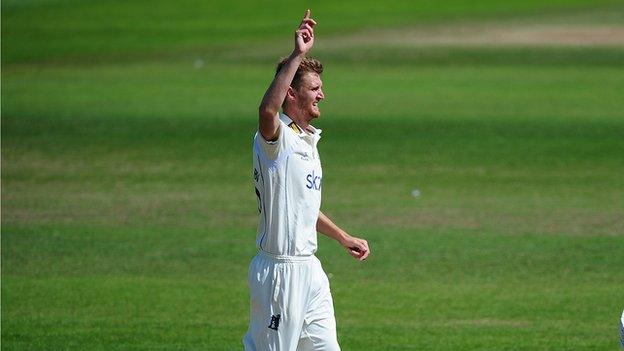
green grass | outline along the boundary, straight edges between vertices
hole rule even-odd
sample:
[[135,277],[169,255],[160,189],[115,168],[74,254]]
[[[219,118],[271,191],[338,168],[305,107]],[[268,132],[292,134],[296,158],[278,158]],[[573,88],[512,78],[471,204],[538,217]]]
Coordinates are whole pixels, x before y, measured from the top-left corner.
[[[325,81],[328,97],[317,125],[326,130],[321,144],[325,173],[324,209],[339,223],[370,240],[374,255],[364,264],[353,263],[333,242],[321,240],[319,253],[332,280],[341,343],[345,349],[607,349],[616,344],[616,319],[621,305],[623,208],[624,126],[621,116],[622,74],[620,68],[528,66],[473,67],[405,66],[391,68],[335,66],[329,66]],[[217,64],[198,71],[185,62],[135,66],[43,67],[36,71],[20,68],[5,70],[3,134],[3,346],[10,349],[238,349],[248,319],[246,268],[254,251],[255,205],[250,194],[250,141],[255,125],[255,105],[271,73],[267,65],[230,66]],[[421,199],[409,197],[413,188],[421,189]]]
[[[81,2],[80,1],[3,1],[2,138],[2,349],[13,350],[239,350],[248,322],[247,266],[255,251],[256,208],[251,179],[251,139],[256,128],[257,105],[272,76],[274,60],[287,53],[281,41],[299,15],[299,5],[270,4],[263,9],[227,6],[216,1],[187,7],[166,3]],[[623,305],[624,227],[624,77],[621,48],[394,48],[354,47],[352,51],[320,49],[314,53],[325,62],[323,116],[314,124],[324,130],[320,146],[324,170],[323,210],[348,230],[369,240],[373,254],[365,263],[355,262],[337,245],[321,235],[318,255],[330,277],[341,345],[344,350],[601,350],[618,348],[618,322]],[[367,1],[353,7],[326,2],[315,4],[328,36],[365,27],[495,18],[554,18],[560,9],[583,22],[603,18],[607,0],[591,15],[577,13],[588,1],[483,2],[478,6],[455,0],[439,6],[428,2],[396,2],[364,23],[360,20],[379,6]],[[204,67],[194,68],[196,58],[204,57]],[[418,199],[409,194],[416,188],[422,192]],[[249,33],[241,25],[245,22],[256,31]],[[608,14],[615,24],[620,12]]]
[[[381,27],[437,23],[466,20],[476,21],[511,18],[518,16],[566,12],[584,12],[589,8],[621,8],[621,2],[614,0],[541,0],[507,1],[481,0],[477,2],[468,0],[454,0],[441,2],[432,0],[410,1],[389,1],[381,8],[378,1],[339,2],[331,1],[302,2],[265,1],[261,3],[245,1],[144,1],[127,2],[115,0],[96,1],[62,0],[34,1],[8,0],[2,2],[2,63],[51,61],[60,62],[87,62],[134,57],[149,58],[185,54],[217,54],[224,50],[243,51],[251,45],[273,45],[274,40],[282,40],[285,33],[290,33],[307,7],[313,9],[315,17],[323,24],[317,29],[320,36],[329,36],[368,27]],[[601,20],[605,13],[599,13]]]
[[[518,236],[399,230],[388,231],[370,230],[368,234],[376,254],[363,266],[353,262],[326,240],[322,240],[320,254],[331,277],[342,348],[394,349],[549,349],[570,347],[576,349],[608,349],[615,344],[617,312],[621,307],[621,292],[617,289],[622,278],[616,267],[621,265],[622,242],[610,237],[580,237],[529,235]],[[3,285],[3,299],[21,307],[4,310],[3,343],[9,349],[239,349],[239,339],[245,330],[247,313],[246,260],[252,253],[250,233],[226,231],[204,233],[175,229],[142,231],[118,229],[114,230],[52,231],[39,230],[34,234],[22,233],[4,240],[4,245],[13,248],[6,253],[19,267],[11,270]],[[20,263],[16,251],[29,258]]]

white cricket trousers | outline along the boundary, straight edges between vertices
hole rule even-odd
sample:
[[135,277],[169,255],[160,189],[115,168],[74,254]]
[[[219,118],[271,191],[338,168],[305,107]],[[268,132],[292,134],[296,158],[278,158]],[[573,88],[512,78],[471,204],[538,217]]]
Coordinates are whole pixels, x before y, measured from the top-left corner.
[[296,256],[274,256],[262,251],[252,259],[249,269],[249,281],[251,300],[250,323],[248,331],[243,340],[245,351],[305,351],[310,350],[339,351],[333,305],[328,279],[322,268],[320,261],[314,255],[302,257]]

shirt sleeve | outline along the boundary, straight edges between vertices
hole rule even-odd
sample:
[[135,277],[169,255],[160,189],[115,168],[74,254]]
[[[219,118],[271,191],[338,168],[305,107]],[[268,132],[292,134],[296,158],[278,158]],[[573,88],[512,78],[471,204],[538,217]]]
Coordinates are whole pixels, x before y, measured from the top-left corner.
[[265,140],[261,133],[257,132],[256,145],[260,150],[266,161],[273,163],[279,162],[279,160],[285,159],[289,154],[292,148],[291,145],[291,132],[289,132],[288,128],[283,121],[279,120],[278,135],[277,139],[274,141],[269,141]]

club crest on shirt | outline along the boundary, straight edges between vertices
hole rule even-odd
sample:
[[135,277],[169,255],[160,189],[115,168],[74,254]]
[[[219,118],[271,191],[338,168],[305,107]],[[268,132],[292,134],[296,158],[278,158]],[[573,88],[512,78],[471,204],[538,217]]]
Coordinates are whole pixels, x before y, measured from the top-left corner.
[[270,324],[268,327],[269,329],[278,330],[281,316],[282,315],[278,314],[276,315],[272,315],[271,318]]

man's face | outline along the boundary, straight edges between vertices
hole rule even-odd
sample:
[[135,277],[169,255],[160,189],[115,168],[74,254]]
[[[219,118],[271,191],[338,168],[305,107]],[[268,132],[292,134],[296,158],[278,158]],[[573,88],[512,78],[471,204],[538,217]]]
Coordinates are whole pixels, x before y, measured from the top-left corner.
[[304,116],[308,121],[321,116],[321,114],[317,104],[325,98],[322,89],[322,82],[318,74],[313,72],[308,72],[301,77],[300,85],[296,90],[296,101],[297,107],[302,116]]

